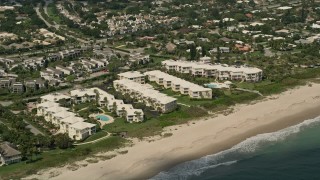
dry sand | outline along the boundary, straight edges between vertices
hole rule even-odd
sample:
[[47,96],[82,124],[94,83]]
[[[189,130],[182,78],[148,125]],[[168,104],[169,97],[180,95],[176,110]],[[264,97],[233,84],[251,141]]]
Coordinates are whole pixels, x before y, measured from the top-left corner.
[[[165,130],[174,134],[170,137],[164,138],[152,142],[148,141],[144,141],[136,142],[134,146],[127,148],[128,153],[119,155],[109,160],[99,162],[94,164],[90,164],[85,167],[80,167],[78,170],[72,171],[64,169],[59,169],[58,176],[52,178],[59,180],[71,179],[84,180],[90,179],[91,180],[100,179],[105,180],[109,179],[111,180],[115,179],[119,180],[126,179],[146,179],[155,175],[159,172],[182,162],[218,152],[227,149],[249,137],[262,133],[271,132],[293,125],[308,119],[316,117],[320,115],[320,84],[313,84],[312,87],[306,86],[300,87],[283,93],[279,95],[268,97],[263,101],[248,105],[237,105],[233,113],[226,116],[222,115],[215,117],[209,117],[188,124],[169,128]],[[40,179],[48,179],[49,170],[41,175],[31,177]],[[54,173],[58,169],[53,169]]]

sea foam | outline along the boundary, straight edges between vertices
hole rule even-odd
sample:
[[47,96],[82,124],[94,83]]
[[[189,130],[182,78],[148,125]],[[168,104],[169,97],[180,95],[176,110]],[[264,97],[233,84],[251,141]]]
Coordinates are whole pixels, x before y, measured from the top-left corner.
[[283,141],[290,136],[297,134],[307,128],[315,126],[320,124],[320,117],[315,118],[307,120],[301,123],[275,132],[269,133],[260,134],[247,139],[231,148],[221,152],[214,154],[205,156],[201,158],[183,163],[178,165],[167,171],[161,172],[157,175],[150,179],[153,180],[167,180],[171,179],[184,180],[191,176],[198,176],[208,169],[213,169],[222,166],[228,166],[234,164],[238,161],[244,159],[254,156],[254,153],[265,146],[269,146],[278,142]]

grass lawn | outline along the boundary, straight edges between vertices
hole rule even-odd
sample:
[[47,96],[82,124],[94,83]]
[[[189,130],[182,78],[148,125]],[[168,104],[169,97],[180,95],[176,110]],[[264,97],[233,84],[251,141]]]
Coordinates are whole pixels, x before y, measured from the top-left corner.
[[108,132],[102,130],[90,136],[86,139],[82,142],[88,142],[93,141],[100,138],[104,137],[108,135]]
[[127,123],[125,119],[121,118],[117,118],[114,123],[105,125],[103,128],[109,132],[114,133],[122,132],[126,131],[128,136],[133,137],[141,138],[150,136],[159,135],[164,127],[185,123],[195,118],[202,117],[200,116],[204,116],[208,113],[207,112],[203,110],[196,107],[190,107],[190,108],[182,106],[179,106],[175,111],[167,114],[163,114],[156,118],[152,118],[148,119],[141,123]]
[[47,10],[49,18],[51,18],[51,20],[57,23],[58,24],[64,23],[63,22],[63,21],[59,16],[58,14],[55,14],[54,7],[52,7],[56,5],[52,4],[49,4],[47,8]]
[[[160,93],[161,92],[170,96],[177,98],[177,102],[191,106],[201,106],[207,109],[208,110],[214,110],[214,108],[216,108],[220,106],[227,106],[232,105],[236,103],[245,103],[248,101],[255,99],[259,97],[257,94],[248,92],[243,92],[235,90],[213,90],[213,95],[217,97],[216,98],[210,99],[192,99],[187,95],[182,95],[178,92],[175,92],[170,89],[160,89]],[[156,89],[159,89],[159,86],[157,86]]]
[[58,166],[84,159],[90,155],[92,155],[95,153],[103,151],[108,151],[116,149],[124,146],[126,141],[119,137],[112,137],[105,139],[96,143],[92,144],[77,146],[73,148],[65,150],[55,149],[57,150],[53,150],[46,152],[44,152],[36,158],[40,159],[34,162],[26,164],[25,162],[9,165],[11,166],[5,166],[0,168],[0,179],[6,180],[7,179],[18,179],[25,176],[33,174],[37,172],[41,169]]

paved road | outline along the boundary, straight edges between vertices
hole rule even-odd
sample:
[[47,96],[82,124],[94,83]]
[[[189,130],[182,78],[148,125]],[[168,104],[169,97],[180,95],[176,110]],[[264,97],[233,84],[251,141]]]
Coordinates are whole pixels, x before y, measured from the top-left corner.
[[85,78],[83,77],[78,78],[74,81],[76,82],[80,82],[86,80],[95,78],[106,74],[109,74],[109,72],[99,71],[101,72],[98,72],[90,74],[90,76]]
[[29,125],[25,126],[29,129],[30,129],[30,130],[34,135],[38,135],[39,134],[44,135],[44,133],[43,133],[36,128],[26,121],[25,120],[23,121]]
[[[47,21],[46,20],[41,14],[39,8],[40,10],[40,2],[37,6],[37,7],[34,8],[39,18],[49,27],[53,27],[58,30],[59,29],[62,29],[62,27],[60,28],[60,25],[55,22],[53,23],[55,24],[51,24]],[[71,37],[75,39],[80,42],[85,43],[89,43],[89,41],[81,38],[76,37],[72,35],[71,35],[69,30],[63,29],[65,30],[69,32],[70,33],[65,34],[65,36]],[[51,3],[51,1],[46,1],[44,8],[44,13],[49,17],[47,8],[49,3]]]
[[49,27],[53,26],[48,22],[47,22],[43,16],[41,15],[40,10],[40,2],[37,6],[37,7],[34,8],[39,18]]

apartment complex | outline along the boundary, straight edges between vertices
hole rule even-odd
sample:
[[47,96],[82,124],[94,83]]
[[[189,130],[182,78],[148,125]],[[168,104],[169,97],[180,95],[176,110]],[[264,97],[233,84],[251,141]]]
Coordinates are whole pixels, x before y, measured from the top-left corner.
[[148,77],[148,78],[151,82],[155,82],[159,85],[163,86],[168,89],[169,88],[176,92],[179,92],[184,95],[189,95],[190,98],[199,99],[211,99],[212,97],[212,89],[203,87],[198,85],[184,80],[160,71],[158,70],[154,70],[156,71],[150,71],[145,73]]
[[172,111],[176,109],[177,105],[177,103],[176,99],[168,96],[154,89],[151,85],[145,84],[141,84],[131,80],[125,79],[119,79],[121,80],[116,80],[112,83],[114,83],[114,88],[118,91],[119,91],[123,94],[128,94],[133,98],[140,102],[144,103],[148,106],[149,106],[158,111],[163,113],[167,113]]
[[118,74],[118,77],[121,81],[122,79],[131,80],[138,83],[143,84],[145,83],[145,75],[137,71],[129,71],[127,72],[126,72]]
[[214,77],[219,80],[237,80],[250,82],[254,82],[261,81],[262,79],[262,70],[258,68],[242,66],[232,66],[217,64],[211,65],[213,64],[207,64],[199,62],[179,61],[170,60],[162,61],[162,65],[169,71],[175,71],[181,73],[192,74],[193,76]]
[[112,95],[98,88],[89,88],[91,89],[86,89],[74,90],[70,92],[72,100],[75,103],[83,103],[93,101],[98,101],[99,106],[106,106],[109,111],[115,111],[118,116],[125,117],[128,122],[142,122],[144,118],[144,114],[142,110],[140,109],[136,109],[130,104],[126,104],[121,100],[117,99]]
[[37,105],[37,115],[40,116],[44,116],[45,120],[51,122],[56,125],[60,127],[60,132],[63,133],[67,133],[71,139],[77,140],[81,140],[86,138],[96,132],[96,124],[88,123],[84,122],[85,120],[69,110],[68,108],[62,107],[57,102],[61,99],[65,98],[70,99],[70,97],[61,94],[55,93],[57,94],[51,94],[41,97],[41,103]]

